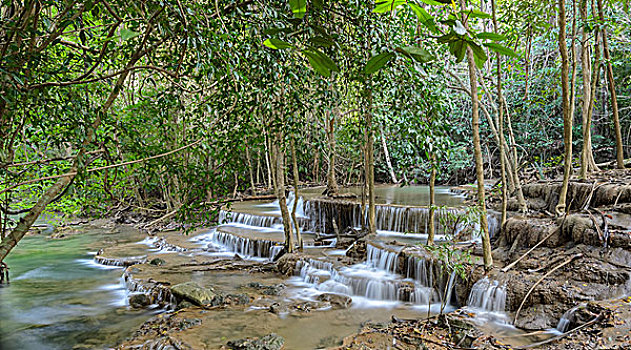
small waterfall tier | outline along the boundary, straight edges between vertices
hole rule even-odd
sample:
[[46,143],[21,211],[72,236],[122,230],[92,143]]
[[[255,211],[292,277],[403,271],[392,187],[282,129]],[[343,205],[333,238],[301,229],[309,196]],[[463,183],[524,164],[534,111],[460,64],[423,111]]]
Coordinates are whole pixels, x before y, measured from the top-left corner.
[[235,234],[218,230],[214,230],[209,233],[196,237],[196,242],[207,245],[209,249],[232,252],[248,258],[266,258],[273,260],[282,251],[283,247],[281,243],[276,241],[243,237]]
[[496,280],[490,280],[486,276],[475,283],[470,293],[467,304],[471,308],[485,312],[491,312],[502,313],[505,311],[506,299],[506,285],[502,284]]
[[557,331],[564,333],[570,330],[576,326],[577,320],[576,313],[580,308],[584,308],[586,304],[580,304],[568,310],[562,315],[556,328]]
[[[440,291],[447,289],[447,295],[451,294],[455,278],[455,274],[440,280],[445,280],[444,286],[434,286],[427,283],[428,279],[421,276],[435,275],[434,271],[426,271],[432,269],[434,265],[413,261],[417,264],[409,270],[413,272],[407,274],[401,274],[406,260],[401,257],[399,252],[374,246],[370,244],[367,247],[367,257],[365,262],[350,266],[339,266],[327,261],[316,259],[311,259],[299,261],[295,269],[299,272],[301,283],[311,287],[320,292],[329,292],[364,298],[373,301],[396,302],[407,302],[418,305],[426,305],[440,303],[443,299]],[[447,303],[451,298],[447,298]]]
[[[343,230],[347,227],[360,227],[367,222],[367,207],[358,203],[319,199],[306,201],[304,211],[309,220],[308,230],[314,232],[334,232],[333,220],[339,229]],[[389,205],[376,205],[376,228],[383,233],[428,233],[429,220],[429,207]],[[455,237],[466,227],[471,224],[464,220],[466,213],[465,209],[459,208],[438,208],[434,211],[436,234],[441,235],[450,234]],[[490,236],[492,236],[499,230],[499,224],[496,215],[490,213],[487,217]],[[473,224],[477,231],[477,224]]]

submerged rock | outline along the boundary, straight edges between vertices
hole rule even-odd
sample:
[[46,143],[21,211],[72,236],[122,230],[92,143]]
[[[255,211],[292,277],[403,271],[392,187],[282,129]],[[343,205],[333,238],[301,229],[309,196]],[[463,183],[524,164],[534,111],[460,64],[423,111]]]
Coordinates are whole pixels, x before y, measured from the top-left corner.
[[284,338],[273,333],[257,339],[241,339],[227,342],[228,349],[235,350],[279,350],[283,349],[284,345]]
[[143,308],[149,305],[151,302],[150,298],[145,294],[143,293],[139,293],[141,294],[134,294],[130,295],[129,300],[129,305],[134,308]]
[[320,301],[328,302],[334,307],[347,309],[352,303],[352,298],[346,295],[333,293],[325,293],[320,295],[316,298]]
[[180,301],[188,301],[196,305],[200,306],[212,303],[213,300],[217,295],[210,289],[199,286],[196,282],[185,282],[171,287],[171,291],[174,296]]

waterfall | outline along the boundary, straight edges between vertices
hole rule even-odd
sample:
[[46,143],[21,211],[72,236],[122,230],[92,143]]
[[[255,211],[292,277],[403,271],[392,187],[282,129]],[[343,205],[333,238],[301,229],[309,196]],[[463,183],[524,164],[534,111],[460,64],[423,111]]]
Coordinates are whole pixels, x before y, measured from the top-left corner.
[[249,226],[261,227],[265,227],[270,228],[278,224],[282,224],[282,221],[280,217],[263,215],[258,215],[246,213],[226,211],[227,210],[221,210],[219,214],[219,224],[241,224]]
[[506,296],[506,286],[495,280],[489,280],[486,276],[475,283],[470,293],[467,304],[469,307],[489,312],[505,312]]
[[[333,263],[316,259],[310,259],[298,262],[296,268],[299,273],[301,282],[309,285],[321,292],[330,292],[362,297],[372,300],[409,302],[418,305],[426,305],[434,303],[440,303],[443,299],[440,295],[446,291],[445,305],[449,305],[451,301],[451,296],[455,282],[455,274],[445,275],[440,268],[436,269],[432,263],[420,258],[412,257],[408,258],[407,274],[406,279],[398,273],[405,270],[400,266],[399,257],[399,252],[383,249],[369,244],[367,248],[367,257],[365,262],[350,266],[335,266]],[[432,285],[435,280],[437,285]]]
[[268,258],[272,260],[279,254],[283,247],[279,242],[256,239],[251,239],[216,230],[205,236],[202,241],[209,241],[214,244],[218,245],[227,250],[247,257],[251,257]]
[[568,310],[562,315],[556,328],[559,332],[564,333],[570,330],[570,326],[576,323],[576,318],[575,314],[578,309],[585,306],[585,304],[580,304]]
[[378,269],[384,270],[390,273],[396,273],[398,265],[398,259],[399,255],[397,252],[393,252],[386,250],[378,248],[368,243],[367,248],[367,263],[372,266]]

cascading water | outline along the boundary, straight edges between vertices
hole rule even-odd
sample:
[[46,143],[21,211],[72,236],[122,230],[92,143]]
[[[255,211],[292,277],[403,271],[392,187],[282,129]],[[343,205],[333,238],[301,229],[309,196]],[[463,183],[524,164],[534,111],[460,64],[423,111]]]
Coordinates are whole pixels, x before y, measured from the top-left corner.
[[[398,252],[380,248],[369,244],[367,248],[367,257],[366,262],[350,266],[337,266],[333,263],[316,259],[310,259],[298,262],[297,268],[300,272],[300,284],[313,288],[319,292],[329,292],[343,294],[355,297],[360,297],[377,302],[407,302],[418,305],[427,305],[441,302],[440,292],[446,288],[450,296],[455,280],[455,275],[442,277],[441,274],[440,280],[446,280],[442,285],[435,288],[431,284],[427,284],[430,279],[421,276],[434,275],[434,271],[427,271],[434,266],[418,263],[416,267],[408,268],[407,278],[401,277],[402,268]],[[449,304],[450,298],[445,303]]]
[[279,242],[259,239],[252,239],[245,237],[241,237],[230,233],[222,232],[218,230],[214,230],[207,234],[198,236],[194,239],[199,243],[206,245],[212,248],[218,248],[250,258],[268,258],[272,260],[282,251],[283,247]]
[[505,311],[506,299],[506,286],[495,280],[489,280],[486,276],[475,283],[470,293],[467,304],[471,308],[486,312],[493,312],[502,313]]
[[568,310],[562,315],[556,328],[556,330],[562,333],[564,333],[570,330],[570,326],[576,322],[576,317],[575,315],[577,310],[582,307],[585,307],[585,304],[580,304]]

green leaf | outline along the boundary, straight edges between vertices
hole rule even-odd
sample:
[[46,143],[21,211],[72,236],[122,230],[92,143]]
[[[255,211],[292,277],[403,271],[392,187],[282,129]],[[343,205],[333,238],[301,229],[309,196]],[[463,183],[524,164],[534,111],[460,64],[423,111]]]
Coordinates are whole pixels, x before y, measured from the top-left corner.
[[409,3],[409,5],[412,10],[418,18],[420,22],[428,28],[431,32],[435,33],[439,32],[435,24],[434,17],[429,14],[424,8],[418,5],[413,3]]
[[435,58],[430,52],[423,48],[412,46],[408,46],[406,47],[398,48],[397,51],[402,53],[405,55],[422,63],[427,63],[433,61]]
[[293,14],[295,18],[297,18],[301,19],[305,16],[306,12],[307,2],[306,0],[289,0],[289,4]]
[[380,69],[386,65],[391,59],[395,57],[395,54],[391,52],[384,52],[373,57],[368,61],[364,69],[365,74],[372,74]]
[[399,6],[406,3],[408,1],[404,0],[387,0],[385,1],[377,2],[376,5],[375,10],[374,8],[373,13],[382,13],[389,12],[395,9]]
[[457,62],[461,62],[464,58],[467,46],[465,41],[463,40],[457,40],[449,43],[449,49],[451,53],[455,56]]
[[473,42],[468,42],[469,48],[470,46],[473,52],[475,61],[478,68],[482,68],[488,57],[484,49],[475,43]]
[[136,32],[126,28],[122,28],[120,32],[122,40],[126,41],[127,40],[134,38],[140,35],[140,33]]
[[468,10],[463,10],[462,13],[469,17],[476,18],[481,18],[486,19],[491,18],[493,17],[489,14],[479,10],[473,9],[466,9]]
[[476,35],[478,39],[484,40],[501,41],[506,40],[506,37],[503,35],[491,32],[481,32]]
[[496,43],[485,43],[484,46],[485,46],[497,53],[507,56],[518,58],[520,57],[516,52],[509,48],[508,48]]
[[339,69],[335,63],[326,55],[318,50],[314,48],[310,50],[303,50],[302,52],[307,58],[310,64],[317,72],[326,77],[330,77],[332,71],[339,72]]
[[263,44],[268,47],[272,49],[280,49],[293,48],[294,46],[284,41],[278,39],[272,38],[270,38],[265,40]]
[[321,36],[316,36],[308,39],[311,44],[316,46],[323,47],[329,47],[334,45],[334,42],[329,38],[328,38]]
[[440,6],[443,5],[451,3],[449,2],[451,1],[443,3],[433,0],[419,0],[422,2],[429,5],[436,5]]

